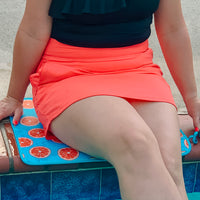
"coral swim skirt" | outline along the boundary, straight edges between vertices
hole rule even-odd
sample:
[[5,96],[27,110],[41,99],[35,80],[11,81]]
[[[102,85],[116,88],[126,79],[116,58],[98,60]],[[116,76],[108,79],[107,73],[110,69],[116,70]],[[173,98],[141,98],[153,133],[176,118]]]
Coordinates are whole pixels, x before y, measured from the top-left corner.
[[74,103],[82,99],[93,96],[102,95],[116,96],[126,99],[149,101],[167,102],[175,105],[169,86],[163,77],[162,72],[159,66],[153,63],[153,51],[149,48],[147,39],[145,42],[131,46],[115,48],[93,48],[79,47],[63,44],[54,39],[50,39],[35,73],[30,76],[33,92],[33,99],[36,111],[39,119],[43,125],[45,130],[47,139],[51,139],[52,135],[48,130],[51,121],[64,111],[68,107]]

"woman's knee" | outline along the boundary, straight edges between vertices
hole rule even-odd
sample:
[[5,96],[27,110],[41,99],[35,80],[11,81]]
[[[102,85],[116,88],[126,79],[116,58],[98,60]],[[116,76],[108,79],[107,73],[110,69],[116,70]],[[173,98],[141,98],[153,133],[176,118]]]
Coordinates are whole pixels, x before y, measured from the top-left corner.
[[[183,184],[183,179],[182,164],[181,155],[177,156],[174,155],[170,153],[166,152],[165,152],[163,156],[164,158],[165,165],[172,177],[176,185],[178,186]],[[173,153],[176,154],[176,152]]]
[[125,127],[123,128],[119,128],[117,132],[114,137],[115,137],[111,142],[108,147],[108,151],[110,155],[114,158],[120,159],[121,156],[124,159],[129,159],[130,157],[136,160],[139,159],[146,159],[146,158],[151,156],[154,154],[158,153],[159,150],[157,141],[154,135],[151,131],[150,129],[144,128],[129,128]]

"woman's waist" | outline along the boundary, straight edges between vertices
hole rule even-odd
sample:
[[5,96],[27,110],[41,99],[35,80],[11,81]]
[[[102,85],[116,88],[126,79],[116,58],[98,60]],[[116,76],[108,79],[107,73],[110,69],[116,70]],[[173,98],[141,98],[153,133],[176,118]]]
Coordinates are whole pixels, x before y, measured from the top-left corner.
[[148,46],[148,40],[145,40],[145,41],[138,44],[133,45],[124,47],[108,48],[98,48],[80,47],[62,43],[52,38],[51,38],[48,43],[46,48],[43,54],[43,58],[47,60],[63,61],[68,62],[95,62],[116,61],[130,59],[134,59],[138,57],[138,56],[142,56],[151,55],[150,57],[152,57],[152,53],[149,54],[150,51],[152,51]]
[[153,55],[152,49],[148,48],[148,41],[141,43],[136,45],[118,48],[89,48],[72,46],[61,43],[51,38],[44,53],[41,63],[45,63],[45,73],[56,70],[58,71],[62,71],[62,73],[75,72],[76,74],[80,74],[84,73],[86,74],[112,73],[119,73],[128,71],[137,70],[143,72],[155,70],[155,68],[160,68],[156,65],[152,63]]

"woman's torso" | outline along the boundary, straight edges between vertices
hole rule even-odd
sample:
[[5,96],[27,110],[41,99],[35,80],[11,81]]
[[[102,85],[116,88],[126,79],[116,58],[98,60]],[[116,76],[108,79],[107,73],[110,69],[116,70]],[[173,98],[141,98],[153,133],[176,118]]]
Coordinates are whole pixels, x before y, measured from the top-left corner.
[[159,0],[53,0],[48,14],[53,17],[53,24],[51,37],[63,43],[64,43],[76,46],[95,47],[118,47],[132,45],[145,41],[149,37],[151,32],[150,28],[153,13],[157,10],[159,4]]

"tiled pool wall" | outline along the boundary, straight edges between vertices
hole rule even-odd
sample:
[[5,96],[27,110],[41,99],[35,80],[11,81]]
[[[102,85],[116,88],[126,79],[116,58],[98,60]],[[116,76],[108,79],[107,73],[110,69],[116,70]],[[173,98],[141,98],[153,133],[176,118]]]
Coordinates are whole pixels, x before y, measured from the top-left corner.
[[[104,169],[92,169],[88,170],[68,171],[50,172],[36,173],[32,173],[9,175],[3,175],[0,177],[1,191],[0,196],[0,200],[43,200],[116,200],[120,199],[120,196],[118,182],[115,170],[112,168],[108,168]],[[188,193],[195,192],[200,192],[200,163],[187,163],[183,164],[183,170],[186,188]]]
[[196,162],[198,163],[184,164],[183,167],[183,172],[185,183],[187,193],[198,192],[200,192],[200,162]]

